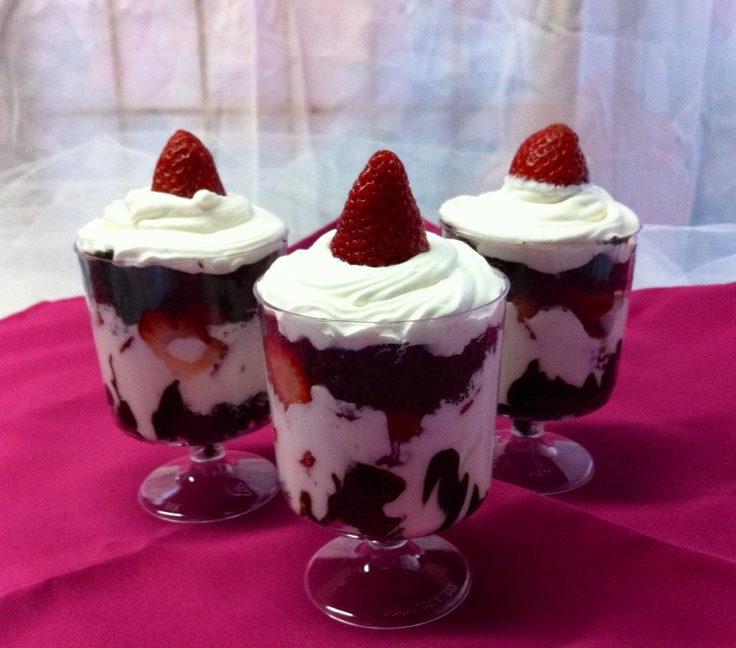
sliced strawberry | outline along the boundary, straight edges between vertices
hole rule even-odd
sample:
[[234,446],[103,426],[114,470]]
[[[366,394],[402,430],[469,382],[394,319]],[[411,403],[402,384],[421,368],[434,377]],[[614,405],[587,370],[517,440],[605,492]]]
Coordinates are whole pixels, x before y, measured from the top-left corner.
[[522,323],[535,316],[540,309],[540,304],[532,297],[528,295],[517,295],[511,300],[516,310],[518,323]]
[[[193,376],[212,368],[223,359],[228,350],[228,346],[223,342],[210,336],[205,325],[195,319],[184,316],[180,317],[175,317],[154,311],[149,311],[142,316],[138,325],[139,336],[158,358],[164,361],[171,371],[176,375],[186,377]],[[200,355],[192,359],[183,359],[173,354],[169,348],[170,344],[176,340],[190,338],[199,340],[203,345]]]
[[207,336],[206,328],[198,322],[187,319],[179,318],[156,311],[148,311],[141,318],[139,322],[139,334],[146,344],[155,345],[162,343],[168,343],[172,340],[181,337],[190,337],[201,338]]
[[555,123],[529,136],[520,146],[510,166],[509,174],[520,178],[562,186],[570,186],[589,182],[589,175],[585,158],[579,146],[579,139],[575,132],[564,124]]
[[333,256],[351,264],[378,267],[401,263],[430,248],[419,210],[410,188],[405,170],[399,158],[392,151],[380,150],[372,156],[352,187],[336,227],[336,232],[330,246]]
[[401,465],[402,461],[401,456],[401,447],[403,443],[409,442],[412,438],[422,433],[422,422],[424,413],[416,409],[410,409],[408,410],[389,410],[385,412],[387,421],[388,434],[391,446],[391,452],[377,460],[377,464],[389,467]]
[[211,154],[198,138],[185,130],[178,130],[171,137],[166,144],[159,158],[153,175],[152,190],[187,198],[191,198],[198,190],[205,189],[221,195],[226,195]]
[[613,292],[604,290],[597,292],[592,292],[581,289],[569,283],[563,283],[561,289],[559,299],[561,305],[570,309],[580,321],[588,335],[595,338],[602,338],[607,333],[600,320],[613,308],[616,298]]
[[424,416],[423,412],[416,410],[406,410],[402,411],[386,411],[388,431],[391,441],[395,443],[405,443],[422,432],[421,422]]
[[285,407],[295,403],[307,403],[311,401],[311,387],[302,370],[299,360],[293,352],[283,344],[274,336],[268,334],[265,338],[265,350],[267,373],[275,395]]

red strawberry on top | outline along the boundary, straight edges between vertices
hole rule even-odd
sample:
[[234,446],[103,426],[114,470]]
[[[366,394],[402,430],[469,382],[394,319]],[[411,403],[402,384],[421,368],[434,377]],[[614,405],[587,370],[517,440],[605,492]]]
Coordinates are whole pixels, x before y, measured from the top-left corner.
[[555,123],[531,135],[521,144],[510,166],[509,175],[560,186],[578,185],[590,181],[585,157],[579,146],[579,139],[575,132],[565,124]]
[[336,232],[330,246],[333,256],[353,265],[363,265],[377,267],[394,265],[405,261],[430,248],[420,213],[410,187],[403,164],[393,152],[381,149],[372,156],[352,187],[336,227]]
[[157,162],[152,183],[152,190],[187,198],[191,198],[198,190],[205,189],[221,195],[226,195],[211,154],[198,138],[185,130],[178,130],[171,137],[166,144]]

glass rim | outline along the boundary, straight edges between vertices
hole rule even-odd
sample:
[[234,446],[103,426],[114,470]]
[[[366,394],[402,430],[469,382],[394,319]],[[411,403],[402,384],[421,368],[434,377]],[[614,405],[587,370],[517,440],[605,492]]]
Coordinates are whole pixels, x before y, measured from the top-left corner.
[[431,322],[440,322],[456,318],[470,316],[491,306],[497,305],[506,298],[510,289],[510,283],[505,274],[495,268],[490,267],[491,271],[497,276],[501,283],[501,290],[497,296],[491,300],[467,310],[440,315],[411,318],[375,320],[369,320],[353,318],[339,318],[299,313],[273,304],[264,298],[260,292],[259,285],[264,277],[259,277],[255,283],[253,289],[258,305],[266,307],[276,312],[316,322],[335,322],[368,326],[385,327]]
[[[110,264],[120,267],[136,268],[155,267],[164,267],[177,269],[176,265],[185,265],[193,262],[202,261],[206,263],[246,256],[262,249],[272,247],[279,250],[282,246],[285,250],[288,243],[288,232],[281,236],[245,251],[234,251],[230,253],[208,256],[173,259],[164,259],[143,263],[134,263],[115,259],[101,254],[107,254],[111,250],[100,250],[96,252],[89,252],[81,248],[78,241],[73,242],[73,250],[78,257]],[[247,260],[242,264],[259,262],[263,257],[252,260]]]
[[618,245],[637,238],[645,226],[640,223],[636,230],[628,234],[622,235],[615,235],[608,239],[564,239],[552,241],[532,241],[526,240],[520,241],[492,235],[474,232],[468,232],[441,221],[441,228],[446,229],[456,236],[469,239],[475,242],[489,242],[495,245],[499,245],[519,247],[548,248],[567,248],[593,246]]

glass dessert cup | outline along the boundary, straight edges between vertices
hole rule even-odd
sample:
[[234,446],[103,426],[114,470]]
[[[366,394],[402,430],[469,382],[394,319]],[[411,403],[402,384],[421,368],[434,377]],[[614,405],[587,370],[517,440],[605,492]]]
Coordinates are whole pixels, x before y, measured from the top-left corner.
[[605,405],[614,387],[628,307],[635,257],[636,235],[605,242],[508,244],[490,240],[470,241],[443,223],[443,235],[465,240],[510,280],[510,286],[504,329],[498,413],[511,421],[510,429],[498,429],[494,460],[494,478],[543,494],[555,494],[573,490],[588,482],[594,474],[594,460],[580,443],[546,430],[544,423],[583,416]]
[[275,466],[265,458],[248,452],[225,450],[224,442],[255,430],[268,422],[269,414],[261,333],[252,289],[255,281],[285,249],[285,239],[264,247],[254,258],[261,258],[221,274],[203,272],[193,273],[157,265],[138,267],[115,263],[109,258],[78,251],[94,338],[108,402],[118,426],[136,439],[156,444],[187,446],[190,454],[155,469],[141,484],[137,497],[144,510],[159,518],[176,522],[210,522],[232,518],[252,511],[270,500],[279,489]]
[[505,291],[494,302],[464,313],[408,322],[365,323],[328,320],[281,310],[259,299],[265,347],[277,466],[283,492],[295,513],[341,534],[314,554],[305,573],[305,589],[314,606],[332,618],[350,625],[371,628],[404,628],[430,622],[454,610],[468,594],[471,578],[465,558],[452,544],[434,534],[470,516],[486,498],[491,479],[495,416]]

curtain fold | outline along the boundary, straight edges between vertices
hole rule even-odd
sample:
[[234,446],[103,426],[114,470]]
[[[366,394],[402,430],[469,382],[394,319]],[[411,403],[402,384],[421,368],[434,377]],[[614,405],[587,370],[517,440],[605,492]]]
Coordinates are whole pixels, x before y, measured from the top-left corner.
[[[172,130],[185,127],[201,136],[214,151],[229,186],[287,212],[297,231],[308,231],[330,219],[368,156],[377,148],[392,148],[403,158],[422,208],[432,221],[439,203],[454,195],[497,188],[519,143],[533,131],[553,121],[567,121],[580,135],[594,180],[637,211],[645,223],[682,226],[736,222],[736,110],[736,15],[729,0],[619,0],[603,3],[590,0],[474,0],[461,3],[403,0],[6,0],[0,4],[0,167],[11,180],[20,169],[50,180],[101,183],[97,201],[81,198],[85,211],[97,212],[109,197],[103,187],[148,183],[150,163]],[[93,178],[80,178],[73,168],[87,168],[74,156],[99,152]],[[147,163],[130,167],[127,151],[136,151]],[[69,166],[52,163],[59,154],[72,158]]]

